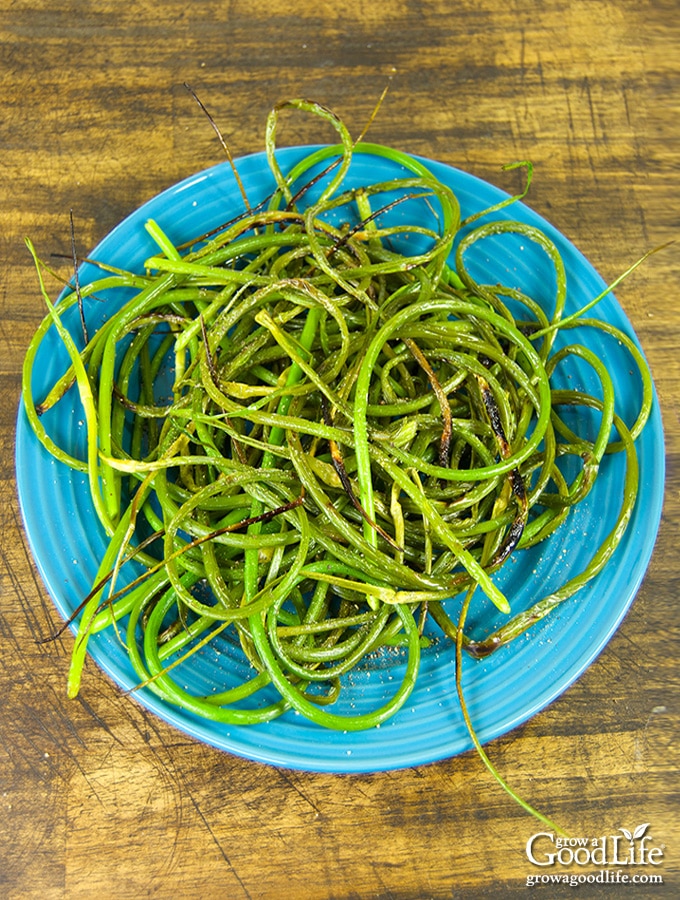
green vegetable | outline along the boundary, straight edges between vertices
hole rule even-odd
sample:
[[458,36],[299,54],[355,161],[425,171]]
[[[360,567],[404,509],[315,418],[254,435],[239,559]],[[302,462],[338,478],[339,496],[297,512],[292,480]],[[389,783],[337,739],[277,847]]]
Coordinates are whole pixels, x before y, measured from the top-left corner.
[[[142,275],[108,269],[91,284],[69,290],[53,305],[43,284],[43,265],[33,251],[49,313],[27,352],[22,399],[35,434],[60,462],[87,473],[95,511],[110,541],[92,592],[77,611],[79,626],[69,680],[69,696],[77,694],[89,635],[106,628],[117,628],[141,683],[168,701],[215,721],[238,724],[264,722],[292,708],[322,726],[348,730],[375,727],[402,707],[417,680],[424,622],[429,615],[461,651],[482,657],[517,636],[599,573],[620,540],[637,498],[637,467],[634,443],[650,412],[653,388],[643,357],[629,338],[608,324],[578,315],[565,319],[566,278],[559,252],[543,232],[517,221],[498,221],[472,228],[471,216],[449,266],[460,219],[457,198],[417,161],[390,148],[352,141],[343,123],[329,110],[308,101],[290,101],[271,112],[265,146],[278,189],[222,228],[179,249],[154,221],[146,226],[159,248]],[[605,453],[624,452],[626,470],[617,525],[575,578],[525,612],[511,616],[511,606],[492,576],[514,553],[548,538],[592,487]],[[502,233],[518,234],[542,248],[555,269],[556,294],[550,311],[511,287],[477,285],[466,268],[466,253],[474,243]],[[375,650],[398,643],[406,647],[406,671],[393,696],[374,712],[344,717],[327,710],[342,690],[342,677]],[[644,397],[638,420],[630,429],[615,415],[613,389],[605,365],[578,342],[554,352],[558,329],[599,328],[627,347],[642,376]],[[243,685],[198,697],[179,683],[180,662],[230,630],[253,667]],[[276,119],[284,107],[298,108],[331,122],[341,143],[311,153],[290,172],[281,171],[275,152]],[[87,425],[87,459],[76,459],[48,436],[39,416],[71,390],[78,389]],[[125,298],[81,351],[61,321],[67,309],[105,291]],[[52,327],[58,329],[72,363],[45,399],[32,397],[30,373],[40,344]],[[405,170],[400,180],[345,190],[344,180],[354,153],[394,160]],[[465,610],[478,587],[508,619],[500,629],[479,640],[464,632]],[[600,400],[579,390],[554,390],[552,373],[576,357],[589,364],[601,385]],[[600,425],[594,441],[571,431],[560,416],[562,407],[598,409]],[[260,708],[244,702],[273,683],[281,699]],[[144,569],[132,583],[119,585],[121,568],[132,558]],[[430,226],[410,224],[407,211],[415,206],[430,213]],[[578,472],[569,483],[559,462],[568,456],[579,460]],[[448,599],[467,593],[461,620],[451,616]],[[407,235],[419,249],[410,256],[391,248]],[[169,396],[162,396],[169,367],[174,375]]]

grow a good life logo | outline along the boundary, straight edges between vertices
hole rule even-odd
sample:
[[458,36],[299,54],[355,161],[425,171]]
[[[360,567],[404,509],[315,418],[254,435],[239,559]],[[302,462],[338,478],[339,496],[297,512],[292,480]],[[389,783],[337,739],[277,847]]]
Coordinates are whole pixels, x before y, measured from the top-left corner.
[[[537,832],[526,843],[526,854],[529,862],[543,869],[551,866],[551,873],[529,875],[526,882],[528,886],[546,883],[566,882],[573,885],[584,883],[621,883],[644,884],[663,883],[663,877],[654,871],[663,861],[665,846],[656,842],[648,830],[651,823],[644,823],[631,830],[619,827],[619,833],[597,837],[559,837],[549,832]],[[586,876],[582,867],[589,867],[590,871]],[[592,870],[592,866],[600,868],[596,874]]]

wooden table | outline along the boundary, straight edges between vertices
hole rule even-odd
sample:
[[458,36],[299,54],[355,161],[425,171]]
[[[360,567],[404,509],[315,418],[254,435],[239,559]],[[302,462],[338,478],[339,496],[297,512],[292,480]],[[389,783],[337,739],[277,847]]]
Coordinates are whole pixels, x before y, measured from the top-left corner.
[[[188,81],[208,105],[237,156],[261,148],[265,113],[280,99],[303,94],[336,108],[356,134],[387,83],[389,95],[371,130],[372,139],[456,165],[512,191],[520,181],[500,168],[508,160],[531,158],[536,168],[529,203],[576,243],[608,280],[648,249],[677,236],[680,201],[680,59],[677,4],[670,0],[463,2],[389,0],[341,5],[325,0],[206,0],[202,3],[17,0],[0,9],[0,131],[2,288],[0,328],[2,401],[0,675],[0,896],[8,898],[278,898],[468,898],[524,895],[527,874],[543,873],[527,861],[524,843],[541,827],[502,793],[473,754],[403,771],[346,777],[273,769],[198,744],[147,713],[90,665],[80,700],[67,702],[64,683],[72,637],[37,647],[33,635],[50,633],[59,620],[37,576],[23,536],[14,479],[14,434],[23,354],[44,312],[23,237],[29,235],[42,254],[70,253],[69,210],[73,210],[79,247],[92,247],[122,218],[158,191],[222,158],[220,147],[182,85]],[[680,514],[679,471],[678,252],[676,244],[652,258],[617,291],[653,368],[665,422],[668,464],[666,506],[651,566],[633,607],[602,656],[562,697],[530,721],[492,744],[488,751],[511,785],[575,834],[599,836],[648,822],[656,842],[665,844],[664,885],[582,885],[578,896],[676,897],[680,888],[678,805],[677,531]],[[289,144],[325,139],[305,123],[286,131]],[[541,896],[566,896],[571,887],[541,885]]]

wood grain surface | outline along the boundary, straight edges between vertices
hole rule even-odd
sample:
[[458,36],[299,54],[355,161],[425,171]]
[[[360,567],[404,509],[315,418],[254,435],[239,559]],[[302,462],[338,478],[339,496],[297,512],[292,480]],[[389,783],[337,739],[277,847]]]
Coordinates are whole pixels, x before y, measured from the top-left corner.
[[[519,185],[520,173],[500,171],[506,161],[530,158],[536,167],[529,203],[576,243],[606,279],[612,279],[647,249],[678,236],[680,215],[680,58],[678,0],[386,0],[341,4],[327,0],[137,0],[136,4],[105,0],[5,0],[0,5],[0,387],[0,897],[81,900],[113,898],[297,898],[317,900],[515,897],[528,892],[525,842],[540,828],[497,787],[474,754],[404,771],[344,777],[268,768],[198,744],[146,712],[89,664],[80,699],[68,702],[64,685],[72,637],[37,646],[59,623],[23,538],[14,477],[14,435],[23,354],[43,311],[23,236],[29,234],[41,254],[70,253],[69,210],[73,210],[79,247],[90,248],[134,208],[179,179],[222,159],[221,149],[182,84],[188,81],[210,108],[236,155],[261,149],[265,114],[279,100],[303,94],[337,109],[355,133],[362,128],[385,84],[391,87],[370,138],[456,165],[511,191]],[[581,885],[578,897],[680,897],[677,541],[680,511],[678,243],[652,258],[616,292],[643,344],[656,379],[666,429],[667,491],[663,519],[651,566],[631,611],[598,661],[551,707],[488,747],[493,760],[513,787],[574,834],[599,836],[646,822],[665,850],[662,885]],[[285,143],[325,140],[305,122],[288,125]],[[568,885],[534,887],[544,897],[572,896]]]

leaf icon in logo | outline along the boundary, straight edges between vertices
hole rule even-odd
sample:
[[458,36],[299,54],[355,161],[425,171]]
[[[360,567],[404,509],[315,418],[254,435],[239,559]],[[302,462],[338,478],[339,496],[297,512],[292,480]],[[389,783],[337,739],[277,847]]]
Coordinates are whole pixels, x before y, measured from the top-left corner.
[[650,823],[643,823],[635,828],[632,834],[628,829],[621,827],[619,829],[629,841],[633,841],[637,839],[642,838],[649,827]]

